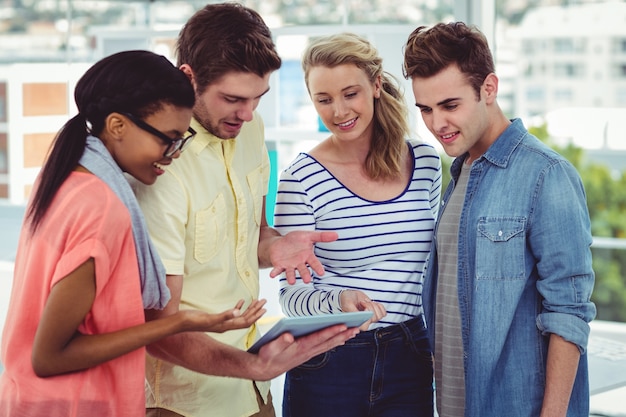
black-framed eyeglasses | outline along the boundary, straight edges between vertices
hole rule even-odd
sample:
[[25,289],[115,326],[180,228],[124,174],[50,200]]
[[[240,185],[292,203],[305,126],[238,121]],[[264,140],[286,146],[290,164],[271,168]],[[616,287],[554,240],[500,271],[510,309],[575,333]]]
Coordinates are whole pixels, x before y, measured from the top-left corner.
[[167,144],[169,145],[164,153],[164,157],[170,158],[178,151],[182,152],[191,142],[191,141],[197,133],[193,128],[189,127],[184,136],[179,138],[172,139],[162,132],[130,113],[123,112],[122,114],[127,117],[139,128],[157,137]]

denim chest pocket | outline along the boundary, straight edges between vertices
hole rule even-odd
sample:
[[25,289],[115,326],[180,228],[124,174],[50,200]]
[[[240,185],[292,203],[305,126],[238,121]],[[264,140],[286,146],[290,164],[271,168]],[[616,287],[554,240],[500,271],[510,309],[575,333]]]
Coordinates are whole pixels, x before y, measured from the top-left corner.
[[194,257],[197,262],[202,263],[210,261],[224,245],[226,238],[226,207],[223,194],[219,194],[211,204],[206,208],[196,212],[195,217],[194,253]]
[[476,246],[475,260],[476,279],[481,280],[516,280],[524,278],[525,252],[525,231],[526,217],[484,217],[479,219]]

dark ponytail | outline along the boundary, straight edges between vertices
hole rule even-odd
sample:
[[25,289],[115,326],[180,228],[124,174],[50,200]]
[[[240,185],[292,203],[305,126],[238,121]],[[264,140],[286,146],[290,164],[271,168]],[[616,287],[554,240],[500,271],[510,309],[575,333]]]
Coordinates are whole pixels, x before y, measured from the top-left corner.
[[79,113],[68,121],[57,134],[38,178],[38,183],[27,216],[31,222],[31,231],[35,231],[43,218],[59,188],[77,166],[85,147],[87,134],[98,136],[102,131],[107,116],[114,112],[128,112],[143,118],[155,113],[166,104],[184,108],[192,108],[194,103],[194,91],[187,77],[169,61],[165,57],[146,51],[120,51],[97,62],[82,76],[76,85],[74,96]]

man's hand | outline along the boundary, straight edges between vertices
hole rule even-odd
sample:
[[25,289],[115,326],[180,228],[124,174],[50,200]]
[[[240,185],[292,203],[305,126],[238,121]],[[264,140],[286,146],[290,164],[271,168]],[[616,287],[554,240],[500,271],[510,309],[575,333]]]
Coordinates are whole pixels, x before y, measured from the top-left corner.
[[344,290],[340,296],[341,310],[344,312],[369,311],[373,312],[372,318],[360,326],[360,330],[368,330],[370,324],[378,321],[387,315],[385,307],[380,303],[371,300],[364,292],[357,290]]
[[348,340],[354,337],[360,331],[356,328],[348,328],[344,325],[336,325],[296,339],[289,333],[285,333],[276,339],[262,347],[257,355],[258,377],[254,378],[256,380],[269,380],[305,362],[313,357],[329,350],[337,346],[343,345]]
[[214,314],[210,314],[197,310],[180,310],[177,314],[183,315],[185,322],[184,327],[189,331],[196,331],[222,333],[229,330],[245,328],[249,327],[259,319],[266,311],[263,307],[267,300],[254,300],[243,313],[241,311],[244,301],[240,300],[233,309],[230,309],[220,313]]
[[270,277],[274,278],[284,272],[289,284],[295,284],[297,270],[304,283],[311,282],[311,275],[309,267],[319,275],[323,275],[324,269],[321,263],[314,254],[313,250],[315,242],[331,242],[337,240],[338,236],[336,232],[292,231],[283,236],[275,238],[269,246],[269,254],[271,263],[273,268],[270,272]]

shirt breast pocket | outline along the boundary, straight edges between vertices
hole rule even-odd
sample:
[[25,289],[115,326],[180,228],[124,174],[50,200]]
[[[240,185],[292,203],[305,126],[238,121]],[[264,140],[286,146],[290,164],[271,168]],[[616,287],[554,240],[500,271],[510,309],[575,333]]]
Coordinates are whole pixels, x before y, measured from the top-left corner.
[[522,217],[484,217],[479,219],[478,228],[475,259],[476,263],[476,278],[480,280],[516,280],[524,278],[525,234],[526,219]]
[[200,263],[204,263],[210,261],[219,251],[225,245],[226,237],[226,207],[223,194],[219,194],[211,204],[206,208],[196,212],[195,219],[194,252],[194,259]]

